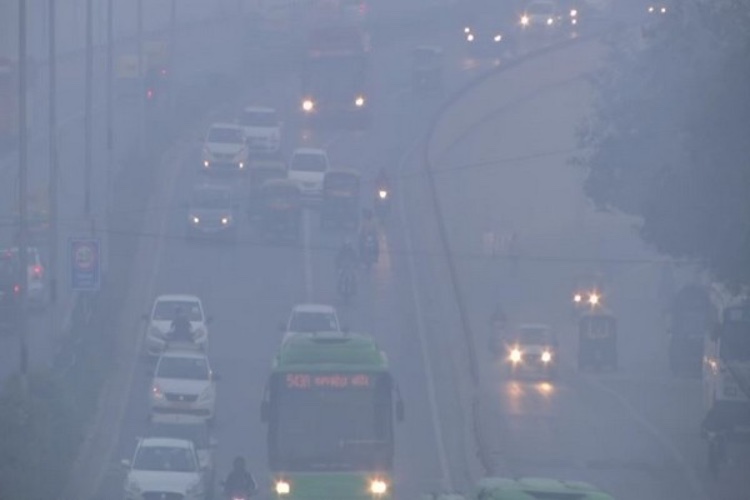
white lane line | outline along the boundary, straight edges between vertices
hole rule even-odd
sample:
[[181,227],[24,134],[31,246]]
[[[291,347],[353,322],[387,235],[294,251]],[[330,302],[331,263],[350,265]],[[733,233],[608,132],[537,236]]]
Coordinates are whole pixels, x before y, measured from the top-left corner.
[[303,213],[303,259],[305,286],[306,302],[313,302],[313,275],[311,249],[311,212],[309,209],[305,209]]
[[[444,438],[438,415],[437,393],[434,378],[434,373],[430,357],[426,351],[427,341],[426,331],[417,282],[412,237],[408,225],[405,206],[403,190],[397,190],[399,194],[399,217],[404,236],[413,306],[416,313],[417,331],[420,347],[420,352],[425,372],[432,427],[434,432],[441,475],[441,486],[444,491],[455,491],[449,469]],[[417,140],[407,150],[398,163],[400,172],[402,171],[409,157],[422,141]]]
[[584,378],[586,382],[614,398],[623,409],[630,415],[631,419],[644,429],[647,433],[651,435],[661,448],[669,454],[675,462],[679,464],[693,494],[696,499],[707,498],[704,489],[693,469],[684,456],[677,448],[672,441],[665,436],[659,429],[644,416],[622,395],[599,380]]

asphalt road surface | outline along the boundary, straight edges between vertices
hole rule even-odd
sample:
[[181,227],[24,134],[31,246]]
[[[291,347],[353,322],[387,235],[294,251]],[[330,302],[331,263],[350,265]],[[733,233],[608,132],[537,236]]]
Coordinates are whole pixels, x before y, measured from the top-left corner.
[[[381,228],[381,262],[360,276],[360,292],[351,305],[339,304],[335,294],[333,257],[346,234],[321,231],[315,211],[306,212],[301,246],[269,246],[246,221],[238,245],[189,244],[185,239],[185,195],[199,178],[197,137],[183,137],[163,165],[143,240],[151,252],[123,310],[131,314],[123,321],[137,339],[144,329],[138,318],[159,293],[195,293],[203,298],[208,313],[214,316],[210,357],[220,376],[216,427],[218,476],[224,476],[234,455],[244,454],[263,487],[268,489],[264,428],[259,419],[260,399],[280,337],[276,327],[296,302],[334,303],[348,327],[375,335],[390,358],[407,406],[407,418],[397,431],[396,485],[400,498],[438,489],[464,490],[480,473],[470,415],[472,397],[479,395],[478,423],[480,451],[493,458],[492,471],[499,474],[547,475],[591,481],[621,498],[719,498],[703,474],[703,448],[698,436],[700,386],[695,381],[676,379],[667,374],[665,344],[656,303],[653,256],[639,244],[630,222],[590,213],[579,189],[582,174],[565,162],[575,152],[574,129],[589,108],[591,95],[584,78],[600,63],[602,50],[595,42],[582,41],[512,68],[486,82],[460,102],[439,125],[428,149],[458,270],[460,287],[480,364],[480,388],[473,393],[457,302],[440,245],[424,174],[423,139],[444,97],[495,62],[467,60],[458,36],[450,41],[452,33],[428,31],[374,46],[373,128],[366,132],[305,132],[295,117],[295,78],[281,75],[254,83],[243,102],[268,104],[285,111],[285,151],[299,145],[326,146],[334,165],[357,167],[370,180],[383,165],[394,175],[395,210]],[[602,265],[615,284],[606,299],[620,319],[621,367],[616,373],[580,374],[572,368],[576,345],[568,308],[571,284],[575,275],[593,264]],[[561,339],[562,372],[558,380],[547,383],[505,380],[485,350],[488,319],[494,301],[502,301],[514,321],[545,322],[555,328]],[[122,473],[115,464],[132,454],[136,437],[146,429],[150,365],[143,359],[134,366],[122,426],[112,423],[118,442],[96,498],[118,498],[122,493]],[[420,42],[446,46],[448,71],[445,94],[415,95],[409,87],[409,49]],[[483,237],[486,232],[519,234],[519,261],[484,254]],[[748,486],[739,481],[721,498],[740,498]],[[230,107],[216,112],[216,119],[230,118],[237,109]],[[368,205],[370,193],[365,187],[362,204]],[[741,465],[726,474],[740,477]]]

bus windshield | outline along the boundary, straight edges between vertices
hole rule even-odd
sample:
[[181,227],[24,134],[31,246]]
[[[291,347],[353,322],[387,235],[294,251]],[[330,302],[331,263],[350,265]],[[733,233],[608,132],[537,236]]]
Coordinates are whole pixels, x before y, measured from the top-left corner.
[[303,79],[303,84],[306,90],[315,93],[357,93],[363,90],[365,75],[365,59],[360,56],[341,56],[337,57],[326,57],[308,61]]
[[[390,382],[388,378],[365,374],[323,375],[299,374],[290,388],[290,379],[279,378],[272,398],[275,411],[273,439],[277,465],[285,470],[309,471],[320,470],[363,470],[389,466],[391,445],[391,420],[392,416]],[[352,377],[366,377],[367,384],[351,385]]]

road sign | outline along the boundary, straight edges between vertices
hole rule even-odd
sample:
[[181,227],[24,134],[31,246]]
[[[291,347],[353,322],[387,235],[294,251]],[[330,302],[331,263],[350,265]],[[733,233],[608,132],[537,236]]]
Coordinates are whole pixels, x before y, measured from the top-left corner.
[[101,245],[98,238],[72,238],[70,241],[70,266],[71,274],[70,279],[71,289],[77,291],[98,291],[101,283]]

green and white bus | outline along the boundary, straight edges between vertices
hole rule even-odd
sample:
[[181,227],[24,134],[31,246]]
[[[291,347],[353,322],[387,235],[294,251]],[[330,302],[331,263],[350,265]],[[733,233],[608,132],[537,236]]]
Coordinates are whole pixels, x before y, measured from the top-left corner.
[[268,464],[273,474],[273,493],[276,500],[364,500],[393,498],[394,422],[403,419],[404,409],[398,388],[390,373],[387,357],[370,336],[350,333],[293,333],[285,338],[274,360],[262,403],[261,416],[267,427]]

